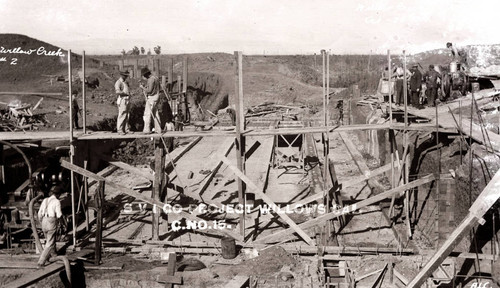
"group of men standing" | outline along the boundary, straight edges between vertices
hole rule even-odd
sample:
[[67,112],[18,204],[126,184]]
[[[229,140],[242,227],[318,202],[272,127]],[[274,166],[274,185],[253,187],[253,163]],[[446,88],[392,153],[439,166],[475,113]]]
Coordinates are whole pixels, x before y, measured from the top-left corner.
[[[143,117],[144,123],[143,134],[150,134],[151,132],[152,120],[155,133],[161,133],[160,116],[158,110],[158,103],[161,91],[159,78],[153,75],[147,67],[141,69],[141,74],[143,79],[146,80],[146,86],[140,85],[140,87],[145,98],[145,108]],[[130,75],[128,71],[120,71],[120,77],[115,84],[115,90],[117,97],[118,112],[117,125],[117,132],[122,135],[129,133],[135,133],[130,130],[129,120],[130,116],[130,87],[127,79]]]
[[[436,101],[438,97],[438,89],[441,79],[441,74],[434,69],[434,65],[429,65],[429,70],[422,74],[418,68],[418,64],[414,64],[411,69],[406,71],[407,83],[408,83],[407,104],[415,107],[419,109],[423,108],[423,101],[421,101],[421,96],[423,85],[421,84],[426,83],[426,88],[427,104],[432,107],[436,105]],[[395,105],[404,105],[404,82],[405,72],[401,64],[394,69],[392,78],[395,78]]]

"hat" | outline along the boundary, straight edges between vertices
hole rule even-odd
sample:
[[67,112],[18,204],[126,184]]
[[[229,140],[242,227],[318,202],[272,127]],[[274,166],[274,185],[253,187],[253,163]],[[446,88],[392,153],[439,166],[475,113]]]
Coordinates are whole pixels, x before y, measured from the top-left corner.
[[418,67],[418,64],[413,64],[412,67]]
[[447,42],[447,44],[446,44],[448,48],[452,46],[452,43],[451,42]]
[[151,71],[146,67],[144,68],[142,68],[141,71],[141,75],[144,76],[151,73]]
[[429,66],[430,69],[433,69],[434,67],[433,63],[432,65],[431,63]]
[[129,71],[120,71],[120,73],[119,71],[120,75],[125,76],[129,76],[130,75]]
[[72,91],[72,95],[77,95],[79,93],[78,89],[73,89]]
[[55,185],[51,187],[50,192],[52,194],[57,195],[61,195],[62,193],[62,189],[59,185]]

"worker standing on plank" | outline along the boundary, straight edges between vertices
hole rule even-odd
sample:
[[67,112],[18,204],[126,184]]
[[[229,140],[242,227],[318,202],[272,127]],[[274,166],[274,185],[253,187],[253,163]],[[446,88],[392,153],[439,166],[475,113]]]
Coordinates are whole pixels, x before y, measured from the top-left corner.
[[411,69],[412,74],[410,78],[410,83],[409,87],[411,95],[411,104],[416,108],[420,109],[421,107],[420,103],[419,102],[419,98],[422,86],[422,75],[418,68],[418,64],[414,64]]
[[129,75],[129,71],[120,71],[120,77],[115,83],[115,92],[117,96],[118,113],[117,124],[117,131],[120,135],[124,135],[127,133],[131,133],[129,123],[129,111],[130,107],[129,106],[130,90],[128,82],[126,81]]
[[44,249],[38,261],[37,268],[43,267],[48,260],[52,257],[57,257],[56,248],[56,233],[58,221],[62,216],[61,208],[61,204],[59,200],[62,190],[60,186],[56,185],[51,188],[50,192],[51,196],[43,200],[41,204],[40,208],[38,212],[38,217],[42,225],[42,230],[45,236],[46,241]]
[[425,73],[423,78],[424,78],[426,82],[428,101],[429,106],[433,107],[436,105],[437,93],[438,83],[441,79],[441,75],[434,69],[434,65],[430,64],[432,65],[429,65],[429,69],[430,70]]
[[467,62],[468,58],[467,51],[463,48],[458,48],[455,46],[450,42],[447,43],[447,48],[451,50],[450,51],[453,57],[453,60],[458,62],[465,66],[467,66]]
[[72,116],[72,121],[74,124],[74,129],[80,129],[78,122],[78,113],[81,113],[81,111],[78,104],[77,98],[78,94],[78,90],[77,89],[73,89],[71,95],[72,93],[71,98],[73,111]]
[[154,129],[156,133],[161,133],[160,117],[157,106],[159,98],[160,90],[160,81],[156,76],[152,75],[150,70],[146,67],[141,69],[141,74],[143,78],[148,81],[145,87],[141,84],[140,87],[144,91],[146,98],[145,108],[144,113],[144,126],[143,133],[147,134],[151,134],[151,121],[153,118],[154,124]]

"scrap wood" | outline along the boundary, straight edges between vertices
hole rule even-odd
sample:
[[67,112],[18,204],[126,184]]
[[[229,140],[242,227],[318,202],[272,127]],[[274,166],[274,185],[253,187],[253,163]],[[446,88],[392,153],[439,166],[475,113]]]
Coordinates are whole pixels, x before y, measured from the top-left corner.
[[[233,173],[248,185],[256,195],[258,195],[268,206],[275,207],[276,205],[268,195],[263,193],[249,178],[236,167],[232,165],[232,163],[224,156],[222,156],[222,160],[233,172]],[[313,245],[313,241],[308,234],[303,231],[293,220],[289,218],[289,216],[285,214],[277,213],[279,217],[283,219],[290,227],[294,231],[301,236],[303,240],[307,242],[309,245]]]
[[[151,198],[141,194],[129,188],[116,183],[96,174],[76,165],[72,164],[68,161],[62,160],[61,163],[61,167],[65,168],[83,176],[94,179],[98,181],[104,181],[106,185],[113,188],[122,193],[156,206],[158,207],[162,207],[166,204],[156,199]],[[242,236],[231,230],[227,229],[223,230],[211,229],[207,229],[204,234],[213,234],[221,236],[225,236],[228,235],[232,237],[237,240],[242,240]],[[182,212],[178,214],[178,215],[184,218],[195,221],[200,221],[200,219],[196,216],[186,212]]]
[[384,269],[380,269],[376,270],[367,274],[360,276],[355,278],[355,282],[358,282],[364,279],[381,272]]
[[384,276],[386,271],[388,267],[388,263],[385,264],[385,265],[378,275],[375,281],[371,286],[373,288],[377,287],[381,287],[383,280],[383,276]]
[[[435,180],[435,177],[432,173],[419,179],[410,182],[406,184],[386,191],[366,199],[334,211],[325,214],[313,219],[307,221],[298,225],[300,229],[304,229],[325,223],[327,221],[358,210],[364,207],[375,204],[393,195],[427,183]],[[260,243],[268,241],[276,241],[273,239],[278,239],[282,241],[294,239],[293,235],[294,230],[290,228],[274,233],[256,240],[255,242]]]
[[247,286],[249,283],[249,277],[247,276],[240,275],[236,275],[233,279],[224,286],[224,288],[240,288],[247,287]]

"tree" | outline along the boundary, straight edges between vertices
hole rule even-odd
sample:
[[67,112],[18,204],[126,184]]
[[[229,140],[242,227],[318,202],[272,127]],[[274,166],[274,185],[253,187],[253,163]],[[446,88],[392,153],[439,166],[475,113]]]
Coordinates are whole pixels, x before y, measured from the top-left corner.
[[144,56],[145,52],[145,48],[143,47],[140,48],[141,54],[143,54]]
[[132,55],[139,55],[140,53],[140,51],[138,47],[136,46],[134,46],[132,50]]
[[151,51],[149,47],[147,54],[147,55],[151,55]]
[[122,48],[121,54],[124,55],[126,54],[126,51],[123,49]]
[[161,46],[157,45],[159,46],[154,47],[154,51],[157,55],[161,54]]

